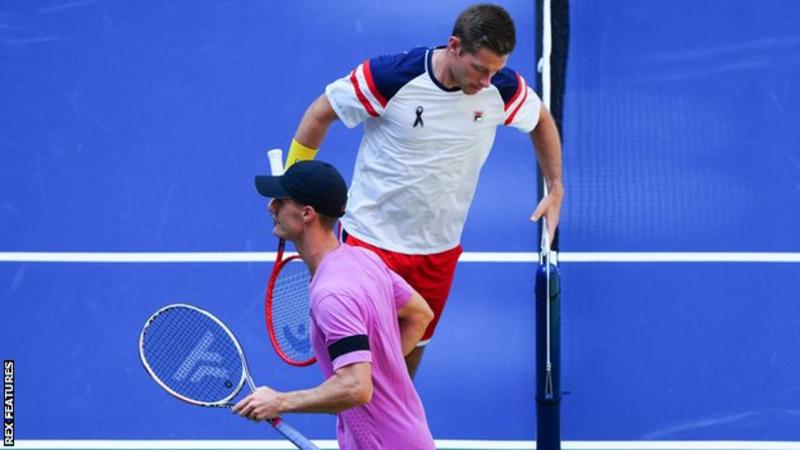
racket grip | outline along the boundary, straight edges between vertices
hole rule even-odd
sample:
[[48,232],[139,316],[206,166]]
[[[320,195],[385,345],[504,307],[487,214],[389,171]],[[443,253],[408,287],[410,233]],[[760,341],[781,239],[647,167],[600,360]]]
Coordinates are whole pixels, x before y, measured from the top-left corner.
[[295,429],[278,418],[270,420],[270,423],[274,428],[301,450],[320,450],[311,441]]
[[284,173],[282,151],[279,147],[275,149],[272,149],[267,152],[271,171],[272,176],[280,176]]

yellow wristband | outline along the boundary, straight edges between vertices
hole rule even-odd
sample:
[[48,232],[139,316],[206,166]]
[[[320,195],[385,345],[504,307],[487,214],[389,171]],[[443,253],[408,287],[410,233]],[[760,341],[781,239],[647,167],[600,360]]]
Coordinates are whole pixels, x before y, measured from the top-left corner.
[[310,160],[314,159],[319,149],[314,149],[304,146],[294,139],[293,138],[289,149],[284,170],[286,170],[299,160]]

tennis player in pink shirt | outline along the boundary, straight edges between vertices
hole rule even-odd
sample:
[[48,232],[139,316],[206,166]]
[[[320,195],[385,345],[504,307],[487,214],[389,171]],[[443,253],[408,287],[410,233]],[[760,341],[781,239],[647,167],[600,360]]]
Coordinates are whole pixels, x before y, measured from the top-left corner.
[[264,386],[238,403],[233,411],[252,420],[266,420],[291,412],[337,413],[337,437],[340,449],[381,449],[426,450],[435,449],[423,407],[406,368],[404,357],[414,349],[433,317],[433,312],[422,297],[369,250],[340,244],[333,231],[337,219],[343,215],[347,198],[347,188],[340,174],[329,164],[314,160],[296,162],[280,177],[256,176],[256,186],[260,194],[272,198],[268,207],[274,221],[273,234],[293,242],[312,275],[310,290],[311,308],[311,341],[325,381],[315,388],[281,393]]

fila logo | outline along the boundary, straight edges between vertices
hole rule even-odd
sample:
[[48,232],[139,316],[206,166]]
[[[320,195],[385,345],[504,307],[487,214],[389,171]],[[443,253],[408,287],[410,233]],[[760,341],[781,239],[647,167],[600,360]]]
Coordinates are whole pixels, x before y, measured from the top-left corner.
[[191,374],[190,382],[197,383],[206,376],[212,376],[218,378],[226,378],[228,375],[226,369],[213,365],[198,365],[206,362],[211,363],[217,363],[221,362],[222,358],[220,354],[209,350],[210,345],[213,343],[214,338],[212,333],[208,331],[189,354],[175,373],[174,378],[179,381],[183,381]]
[[483,111],[481,111],[475,110],[473,116],[473,122],[483,122],[484,116],[484,115]]

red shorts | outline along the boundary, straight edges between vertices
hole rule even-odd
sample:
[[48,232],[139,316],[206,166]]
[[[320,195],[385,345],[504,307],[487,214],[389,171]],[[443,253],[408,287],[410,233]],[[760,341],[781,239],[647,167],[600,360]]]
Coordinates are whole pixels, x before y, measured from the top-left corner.
[[452,282],[458,259],[463,251],[461,245],[454,248],[440,253],[425,255],[412,255],[394,252],[376,247],[360,240],[346,233],[345,242],[350,245],[362,247],[372,250],[395,272],[408,282],[427,302],[435,314],[434,318],[426,330],[419,345],[425,345],[431,338],[444,309],[445,304],[451,288]]

